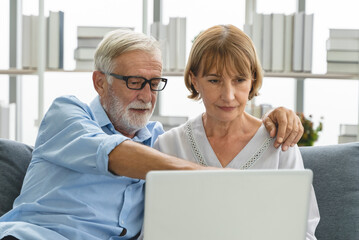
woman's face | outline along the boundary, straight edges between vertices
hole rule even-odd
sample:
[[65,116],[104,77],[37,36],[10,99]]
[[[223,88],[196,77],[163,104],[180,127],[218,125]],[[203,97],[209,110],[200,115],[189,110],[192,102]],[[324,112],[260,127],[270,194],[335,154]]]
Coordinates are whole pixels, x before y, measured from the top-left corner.
[[229,122],[234,120],[242,115],[245,109],[250,91],[252,86],[252,80],[247,77],[241,76],[235,73],[237,71],[232,71],[224,70],[222,74],[218,73],[215,67],[209,71],[209,73],[202,76],[195,76],[191,74],[192,83],[202,99],[206,110],[207,117],[222,122]]

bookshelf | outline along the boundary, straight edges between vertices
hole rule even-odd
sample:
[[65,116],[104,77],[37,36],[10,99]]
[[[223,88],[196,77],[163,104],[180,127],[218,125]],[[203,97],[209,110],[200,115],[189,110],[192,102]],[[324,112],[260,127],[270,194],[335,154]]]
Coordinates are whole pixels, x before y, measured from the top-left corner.
[[[62,72],[69,73],[90,72],[85,70],[51,70],[45,69],[45,53],[39,49],[39,68],[37,69],[23,70],[18,68],[16,64],[11,64],[9,69],[0,70],[0,74],[5,75],[9,75],[12,79],[9,81],[16,82],[13,80],[20,79],[24,75],[31,75],[38,76],[39,83],[38,87],[39,91],[38,102],[38,119],[37,123],[38,125],[43,115],[44,105],[44,84],[44,74],[47,72]],[[270,72],[266,72],[264,75],[265,78],[288,78],[296,80],[296,111],[303,111],[304,89],[305,79],[312,79],[333,80],[338,79],[355,80],[359,80],[359,75],[343,74],[317,74],[301,72],[278,73]],[[21,9],[22,0],[9,1],[10,3],[15,10],[11,14],[10,28],[11,30],[15,25],[15,33],[18,26],[17,22],[21,17],[21,11],[19,17],[19,8]],[[45,18],[44,17],[44,0],[39,0],[39,15],[42,19],[39,23],[40,27],[39,30],[40,41],[45,41],[44,25]],[[256,0],[246,0],[246,14],[245,18],[246,23],[249,22],[256,8]],[[157,21],[162,21],[162,7],[161,0],[154,0],[153,19]],[[148,11],[147,0],[143,0],[143,7],[142,12],[143,16],[143,32],[147,33],[147,15]],[[183,76],[183,72],[164,72],[163,75],[168,77],[175,76]],[[10,98],[17,98],[16,86],[10,84],[9,91],[14,96]],[[305,0],[298,0],[298,11],[301,11],[305,9]],[[11,22],[15,19],[18,19],[14,22]],[[359,114],[358,116],[358,124],[359,122]],[[19,53],[14,54],[19,56]],[[358,141],[359,139],[359,132],[358,134]]]
[[[296,97],[295,101],[296,105],[296,112],[304,112],[304,91],[305,79],[313,79],[334,80],[338,80],[342,79],[347,80],[354,80],[359,81],[359,74],[317,74],[302,72],[277,73],[275,72],[266,72],[264,75],[265,78],[290,78],[296,80]],[[256,12],[257,8],[257,0],[246,0],[245,19],[245,25],[249,25],[253,23],[253,18]],[[305,12],[306,8],[306,0],[297,0],[297,4],[296,6],[297,12]],[[359,125],[359,108],[358,110],[357,124]],[[359,141],[359,129],[358,127],[357,137],[357,141]],[[357,101],[359,104],[359,95]]]

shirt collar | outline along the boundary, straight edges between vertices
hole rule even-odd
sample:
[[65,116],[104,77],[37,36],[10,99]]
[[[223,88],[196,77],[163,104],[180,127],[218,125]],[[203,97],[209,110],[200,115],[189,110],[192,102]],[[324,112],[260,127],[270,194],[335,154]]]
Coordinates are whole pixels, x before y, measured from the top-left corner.
[[107,115],[101,104],[99,96],[97,95],[90,104],[90,106],[93,112],[100,127],[103,127],[109,125],[109,124],[112,125],[112,124]]
[[[122,134],[116,130],[107,115],[101,104],[99,96],[97,95],[90,104],[90,106],[100,127],[102,128],[107,126],[107,128],[111,130],[111,132],[118,134]],[[132,140],[136,142],[142,142],[147,140],[151,138],[152,136],[151,132],[149,130],[146,124],[146,126],[138,131],[137,132]]]

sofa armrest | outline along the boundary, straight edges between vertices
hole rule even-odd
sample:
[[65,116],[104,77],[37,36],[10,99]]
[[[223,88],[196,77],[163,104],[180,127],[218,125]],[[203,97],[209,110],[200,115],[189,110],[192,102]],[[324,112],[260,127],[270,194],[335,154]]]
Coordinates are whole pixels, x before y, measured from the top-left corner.
[[32,155],[32,147],[22,143],[5,139],[0,139],[0,204],[0,216],[1,216],[12,208],[13,202],[15,198],[19,195],[23,181],[26,171],[31,159]]
[[317,228],[316,235],[318,239],[333,240],[346,239],[359,239],[359,143],[350,143],[346,144],[342,144],[326,146],[299,147],[303,158],[305,168],[311,169],[314,173],[313,184],[315,190],[319,208],[321,219]]

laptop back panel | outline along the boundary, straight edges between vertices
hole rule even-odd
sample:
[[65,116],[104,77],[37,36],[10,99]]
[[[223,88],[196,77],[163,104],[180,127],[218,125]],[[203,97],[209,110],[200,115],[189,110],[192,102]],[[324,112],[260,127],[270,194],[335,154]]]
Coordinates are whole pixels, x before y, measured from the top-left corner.
[[312,172],[308,170],[227,170],[222,171],[155,171],[148,174],[146,180],[145,214],[144,225],[144,240],[202,240],[234,239],[257,240],[289,240],[305,240],[309,200],[312,178]]

